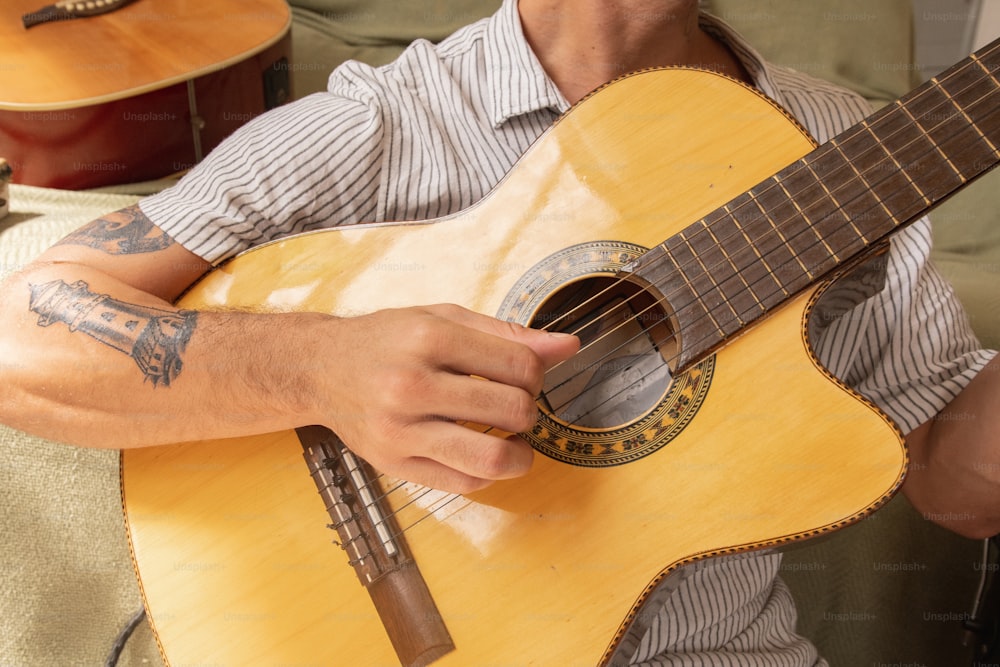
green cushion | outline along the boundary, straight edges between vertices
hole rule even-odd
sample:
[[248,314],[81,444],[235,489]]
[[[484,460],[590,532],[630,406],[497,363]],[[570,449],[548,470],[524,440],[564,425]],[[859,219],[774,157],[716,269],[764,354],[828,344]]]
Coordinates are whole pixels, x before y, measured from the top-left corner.
[[349,58],[375,65],[390,63],[413,39],[422,38],[439,41],[462,26],[494,13],[501,4],[500,0],[449,0],[445,2],[400,2],[396,0],[342,0],[337,1],[299,0],[291,3],[293,12],[293,87],[296,98],[325,89],[330,70]]
[[840,0],[836,2],[816,3],[791,0],[706,0],[706,9],[733,26],[771,62],[798,70],[857,91],[877,105],[894,100],[919,83],[913,66],[912,0]]
[[952,284],[967,310],[973,329],[985,346],[991,349],[1000,349],[1000,170],[994,169],[932,212],[935,251],[933,256],[939,268]]

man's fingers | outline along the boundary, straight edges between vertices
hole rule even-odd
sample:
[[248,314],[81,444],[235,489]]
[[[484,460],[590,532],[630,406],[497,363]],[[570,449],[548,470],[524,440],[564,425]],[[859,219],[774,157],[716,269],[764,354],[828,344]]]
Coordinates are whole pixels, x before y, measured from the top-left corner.
[[464,474],[481,479],[490,480],[508,479],[526,474],[530,469],[533,458],[533,451],[529,445],[519,438],[504,438],[445,421],[423,423],[417,427],[418,437],[425,443],[423,449],[426,456]]
[[452,421],[485,424],[509,432],[517,433],[531,428],[537,420],[538,408],[533,394],[519,388],[468,376],[453,375],[443,377],[440,381],[440,405],[448,406],[442,412],[440,406],[438,415]]
[[534,452],[528,444],[518,437],[499,437],[452,423],[443,422],[425,422],[411,429],[411,436],[422,445],[415,448],[420,454],[403,459],[387,466],[386,471],[408,480],[437,489],[458,493],[465,493],[482,488],[494,481],[522,476],[530,471]]
[[553,365],[572,356],[579,349],[579,340],[574,336],[537,330],[483,315],[455,306],[444,305],[432,307],[432,311],[444,318],[463,325],[466,329],[454,331],[455,337],[443,345],[443,360],[455,372],[479,376],[498,382],[522,388],[535,396],[541,388],[544,371]]
[[[506,434],[522,432],[534,425],[539,411],[534,399],[542,388],[546,367],[572,355],[580,344],[575,336],[555,335],[487,317],[453,304],[379,311],[365,317],[340,321],[341,330],[348,333],[338,340],[337,349],[346,350],[337,381],[331,383],[331,405],[338,405],[339,412],[326,411],[327,424],[344,439],[345,443],[383,472],[435,488],[464,492],[480,488],[490,481],[527,474],[534,454],[528,444],[517,437],[507,439]],[[456,422],[479,423],[503,431],[503,435],[481,433]]]

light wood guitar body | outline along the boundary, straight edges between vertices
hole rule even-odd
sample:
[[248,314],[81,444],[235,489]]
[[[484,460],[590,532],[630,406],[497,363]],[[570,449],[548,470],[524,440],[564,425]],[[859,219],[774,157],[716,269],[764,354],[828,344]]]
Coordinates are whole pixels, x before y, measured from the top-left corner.
[[[711,373],[695,415],[655,451],[610,465],[575,464],[538,454],[531,474],[462,499],[408,485],[388,495],[408,543],[455,647],[435,665],[591,665],[619,660],[614,653],[642,605],[668,573],[695,559],[777,546],[838,528],[876,510],[901,483],[907,457],[897,430],[885,416],[843,387],[818,365],[805,336],[811,306],[823,286],[804,291],[713,355],[710,368],[696,365],[686,373]],[[653,247],[814,148],[795,123],[757,94],[722,77],[687,69],[637,74],[605,88],[573,109],[539,140],[491,195],[466,212],[431,222],[345,228],[293,237],[247,253],[212,273],[181,300],[184,307],[311,310],[351,315],[388,307],[452,301],[487,314],[521,313],[517,305],[581,279],[577,264],[547,259],[597,241]],[[134,558],[151,621],[168,664],[226,664],[390,665],[399,663],[368,595],[325,525],[331,522],[302,461],[302,447],[293,432],[237,440],[193,443],[123,452],[123,495]]]
[[23,27],[21,16],[39,9],[45,0],[12,0],[0,4],[0,154],[12,165],[15,183],[70,189],[80,189],[159,178],[190,168],[221,140],[252,118],[290,98],[289,71],[291,13],[285,0],[254,0],[199,2],[188,0],[140,0],[103,15]]

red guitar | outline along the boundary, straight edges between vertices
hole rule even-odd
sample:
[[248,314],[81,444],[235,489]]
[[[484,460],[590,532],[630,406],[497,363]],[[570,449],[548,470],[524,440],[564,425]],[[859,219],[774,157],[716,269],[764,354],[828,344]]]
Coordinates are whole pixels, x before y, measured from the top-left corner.
[[222,139],[252,117],[289,99],[290,10],[284,0],[255,0],[196,2],[185,0],[137,1],[102,15],[41,23],[25,29],[25,17],[39,14],[39,0],[9,0],[0,4],[0,154],[13,166],[15,183],[72,189],[78,189],[158,178],[190,167]]

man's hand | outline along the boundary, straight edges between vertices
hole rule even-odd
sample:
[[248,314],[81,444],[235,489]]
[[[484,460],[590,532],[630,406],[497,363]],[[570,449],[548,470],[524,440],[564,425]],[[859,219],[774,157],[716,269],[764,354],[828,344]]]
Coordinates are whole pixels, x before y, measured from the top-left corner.
[[939,415],[913,431],[906,440],[911,456],[911,467],[902,489],[915,508],[927,519],[969,538],[980,539],[1000,533],[1000,357],[995,357]]
[[[531,447],[519,437],[506,435],[530,429],[537,417],[535,398],[542,389],[544,370],[572,356],[580,346],[577,337],[539,331],[487,317],[457,306],[436,306],[379,311],[369,315],[336,321],[335,374],[323,403],[330,407],[316,422],[330,427],[351,448],[381,472],[442,490],[465,493],[487,486],[491,481],[521,476],[529,471],[533,454]],[[482,424],[504,431],[483,433],[463,426],[459,422]]]

